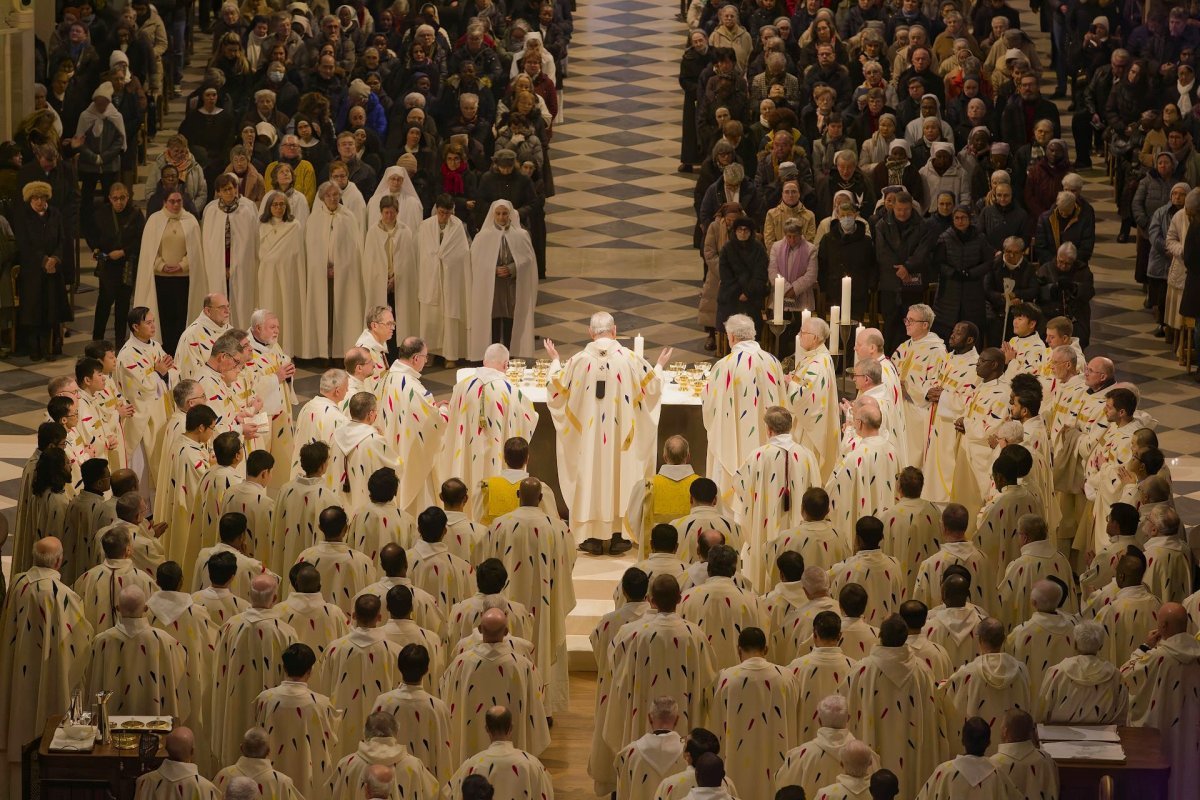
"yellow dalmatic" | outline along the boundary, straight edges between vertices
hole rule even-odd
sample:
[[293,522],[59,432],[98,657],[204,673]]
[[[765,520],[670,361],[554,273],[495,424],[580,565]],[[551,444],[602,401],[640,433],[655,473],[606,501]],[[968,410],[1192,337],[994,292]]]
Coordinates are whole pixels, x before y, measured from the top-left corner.
[[625,517],[625,531],[638,545],[638,557],[644,559],[650,555],[650,534],[655,525],[668,523],[690,513],[690,486],[700,476],[696,474],[690,464],[662,465],[656,474],[648,480],[635,484],[628,502]]

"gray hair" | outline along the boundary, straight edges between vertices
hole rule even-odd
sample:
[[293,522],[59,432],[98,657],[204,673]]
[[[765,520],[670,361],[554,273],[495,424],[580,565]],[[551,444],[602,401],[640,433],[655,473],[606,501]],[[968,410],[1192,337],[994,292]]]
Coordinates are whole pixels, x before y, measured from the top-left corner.
[[1007,236],[1002,243],[1005,248],[1010,246],[1017,247],[1022,251],[1026,251],[1026,243],[1022,237],[1013,235],[1015,236]]
[[466,92],[459,95],[459,104],[461,108],[466,103],[474,102],[477,106],[479,103],[479,97],[476,93]]
[[365,317],[365,323],[368,327],[372,324],[380,322],[385,313],[392,313],[391,307],[387,305],[376,305],[369,309]]
[[389,779],[385,781],[379,780],[376,776],[376,769],[368,769],[363,779],[363,783],[367,790],[367,797],[372,798],[386,798],[390,796],[395,782],[395,773],[393,768],[384,766],[384,769],[379,771],[390,775]]
[[1012,181],[1012,176],[1007,170],[994,170],[990,176],[990,182],[993,184],[1007,184],[1011,185]]
[[835,155],[835,164],[840,163],[848,163],[857,166],[858,160],[857,154],[851,150],[846,149],[837,152]]
[[273,311],[263,308],[254,310],[250,319],[250,325],[251,329],[260,327],[266,323],[269,318],[278,316]]
[[418,92],[411,92],[405,95],[403,102],[404,107],[409,110],[413,108],[419,108],[424,109],[425,105],[425,96]]
[[745,176],[744,169],[740,163],[735,162],[726,166],[723,171],[723,178],[725,182],[730,183],[739,184],[744,180]]
[[878,404],[873,398],[867,397],[856,399],[854,412],[855,418],[869,429],[878,431],[882,424],[882,414]]
[[830,333],[829,325],[822,319],[816,316],[810,316],[808,320],[803,327],[807,328],[809,332],[816,336],[824,343],[828,340]]
[[592,336],[607,333],[615,333],[616,329],[615,321],[611,314],[607,312],[597,312],[592,315],[589,324],[589,332]]
[[1019,421],[1009,419],[996,428],[998,437],[1004,439],[1011,444],[1021,444],[1024,440],[1024,430],[1023,426]]
[[725,329],[728,336],[736,338],[739,341],[747,341],[756,339],[756,332],[754,324],[749,316],[742,314],[734,314],[727,318],[725,322]]
[[828,594],[829,588],[829,580],[827,571],[823,568],[814,564],[807,566],[802,574],[801,583],[801,588],[806,594],[813,595],[824,595]]
[[924,321],[930,324],[934,323],[935,317],[933,309],[926,304],[921,303],[912,305],[909,308],[909,313],[915,313],[921,316]]
[[1017,530],[1018,534],[1023,535],[1031,541],[1044,541],[1048,535],[1048,527],[1046,522],[1039,514],[1022,514],[1017,521]]
[[1035,582],[1030,593],[1031,604],[1036,611],[1048,613],[1056,611],[1063,598],[1062,587],[1050,580],[1043,579]]
[[1106,630],[1100,623],[1093,621],[1087,621],[1075,625],[1073,633],[1074,644],[1077,652],[1084,655],[1093,655],[1099,652],[1105,643],[1106,637]]
[[331,181],[326,181],[320,185],[317,190],[317,198],[323,200],[327,197],[330,192],[335,190],[341,193],[341,188]]
[[230,329],[217,338],[213,345],[210,354],[213,357],[220,355],[227,355],[234,358],[238,358],[242,350],[241,342],[248,338],[248,332],[238,329]]
[[493,343],[486,348],[482,359],[484,364],[491,364],[502,363],[506,361],[510,358],[510,352],[508,348],[501,343]]
[[882,367],[880,362],[872,359],[868,359],[859,362],[855,367],[857,374],[867,378],[875,385],[879,385],[882,381]]
[[369,715],[364,726],[364,739],[395,737],[398,732],[398,725],[395,717],[389,713],[377,712]]
[[1154,507],[1150,512],[1150,519],[1160,536],[1176,536],[1180,530],[1180,518],[1176,510],[1166,505]]
[[256,758],[268,758],[270,748],[269,736],[266,730],[260,727],[254,727],[247,730],[242,741],[242,751],[247,757]]
[[184,405],[189,397],[197,386],[197,382],[191,379],[181,379],[172,390],[172,397],[177,408],[182,411]]
[[1078,173],[1067,173],[1062,180],[1062,186],[1066,189],[1073,192],[1082,190],[1084,183],[1084,179]]
[[781,70],[786,66],[786,58],[782,53],[772,52],[765,57],[765,65],[769,68],[775,68],[776,71]]
[[348,381],[349,375],[344,369],[334,368],[325,371],[321,376],[319,386],[319,393],[326,394],[334,391]]
[[240,776],[232,778],[225,790],[224,800],[255,800],[258,796],[258,784],[254,779],[244,776]]
[[845,774],[855,777],[863,778],[867,776],[874,760],[874,753],[866,743],[856,739],[852,739],[843,746],[841,753],[841,764]]
[[848,723],[848,705],[845,697],[839,694],[833,694],[822,699],[819,703],[817,709],[818,719],[822,727],[838,729],[844,729]]
[[264,608],[269,606],[278,591],[279,581],[275,576],[268,574],[264,576],[270,579],[271,584],[269,589],[256,590],[252,584],[248,592],[248,596],[253,606],[257,608]]
[[675,698],[670,696],[662,696],[654,699],[649,715],[652,720],[659,721],[664,721],[677,719],[679,715],[679,705]]
[[34,566],[45,568],[54,568],[59,559],[63,557],[63,551],[61,541],[60,541],[52,548],[48,547],[43,550],[37,547],[37,542],[35,542],[32,549]]
[[1068,241],[1061,244],[1058,249],[1057,254],[1068,258],[1073,262],[1077,259],[1078,253],[1076,245],[1073,243]]
[[787,433],[791,431],[793,420],[791,412],[780,406],[772,406],[765,411],[764,418],[764,422],[769,432],[774,435],[779,435]]

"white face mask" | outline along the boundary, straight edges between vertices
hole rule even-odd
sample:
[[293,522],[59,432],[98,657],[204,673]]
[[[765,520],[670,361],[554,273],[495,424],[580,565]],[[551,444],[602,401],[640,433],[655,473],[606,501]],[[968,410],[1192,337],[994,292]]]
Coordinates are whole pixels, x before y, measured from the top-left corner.
[[1004,262],[1008,267],[1012,268],[1016,268],[1022,263],[1023,259],[1019,257],[1012,261],[1010,255],[1004,255],[1003,258]]
[[270,71],[268,74],[269,79],[274,82],[280,82],[285,78],[285,73],[281,71]]
[[841,217],[838,221],[843,232],[848,233],[854,229],[856,221],[854,217]]

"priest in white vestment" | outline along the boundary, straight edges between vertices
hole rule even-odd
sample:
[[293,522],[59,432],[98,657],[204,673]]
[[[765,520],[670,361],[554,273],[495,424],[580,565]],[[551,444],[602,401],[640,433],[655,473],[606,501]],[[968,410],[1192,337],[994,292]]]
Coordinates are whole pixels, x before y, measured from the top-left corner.
[[[280,464],[286,463],[293,453],[295,428],[293,408],[298,402],[293,385],[295,374],[295,364],[281,347],[281,318],[273,311],[261,307],[251,314],[250,335],[251,352],[246,363],[246,368],[239,378],[244,390],[262,399],[262,413],[266,415],[269,430],[260,432],[256,447],[270,452]],[[281,469],[273,478],[272,489],[277,491],[288,478],[287,469]]]
[[330,467],[330,447],[325,441],[311,441],[298,446],[301,475],[286,484],[279,493],[272,516],[272,526],[270,538],[271,554],[266,563],[279,571],[285,571],[295,564],[301,552],[319,541],[319,514],[326,508],[342,502],[340,494],[326,485],[325,477]]
[[798,700],[796,741],[804,742],[818,735],[818,728],[827,724],[820,720],[817,705],[818,699],[838,695],[844,698],[849,695],[849,680],[855,661],[844,653],[840,645],[842,621],[837,611],[820,611],[810,620],[811,638],[811,650],[790,662],[787,667],[795,684]]
[[1131,652],[1162,624],[1159,619],[1161,600],[1150,592],[1143,582],[1146,569],[1146,561],[1139,551],[1132,549],[1118,561],[1114,583],[1117,590],[1107,604],[1102,605],[1096,613],[1095,620],[1105,627],[1107,637],[1103,654],[1115,665],[1121,665]]
[[[315,441],[330,445],[333,440],[333,432],[350,421],[342,410],[343,403],[347,398],[349,386],[349,375],[342,369],[330,369],[321,374],[318,390],[318,394],[302,406],[297,415],[294,442],[294,454],[291,460],[291,476],[295,478],[305,475],[300,466],[300,451],[303,445]],[[327,486],[331,491],[336,491],[335,476],[329,475]]]
[[351,512],[370,503],[368,483],[371,476],[380,469],[391,468],[401,475],[406,473],[389,436],[380,433],[375,426],[379,416],[379,401],[375,395],[366,391],[360,391],[351,397],[347,408],[350,421],[336,429],[332,438],[331,467],[336,477],[336,491],[340,492],[342,504]]
[[22,748],[42,733],[47,717],[65,710],[88,664],[87,651],[92,638],[92,625],[87,621],[82,599],[60,581],[58,570],[62,562],[62,544],[52,536],[31,544],[32,567],[12,579],[4,609],[1,632],[7,645],[0,653],[0,747],[6,754],[4,792],[11,797],[20,797]]
[[[686,766],[680,771],[666,777],[653,791],[654,800],[668,800],[672,798],[687,797],[692,790],[698,788],[695,763],[706,754],[716,754],[720,749],[720,740],[708,728],[696,727],[691,729],[684,738],[683,760]],[[721,782],[719,790],[708,792],[707,796],[716,798],[737,797],[738,793],[732,781],[726,777]]]
[[84,603],[84,613],[92,627],[97,634],[115,625],[118,618],[118,595],[125,587],[139,587],[147,597],[156,590],[153,578],[149,572],[133,564],[131,538],[127,529],[113,526],[106,532],[101,542],[105,560],[82,574],[72,586]]
[[364,378],[356,391],[368,391],[380,396],[380,385],[389,366],[388,351],[389,343],[397,338],[398,321],[389,305],[372,303],[368,303],[365,320],[365,326],[355,343],[355,348],[360,348],[368,353],[370,366],[369,375]]
[[715,667],[720,671],[738,663],[737,643],[740,633],[747,628],[763,628],[768,623],[761,598],[750,591],[739,588],[733,580],[737,565],[737,553],[725,544],[711,548],[708,559],[709,580],[693,588],[683,597],[678,611],[682,618],[695,624],[707,635]]
[[935,682],[940,682],[948,678],[958,664],[951,665],[949,653],[942,645],[931,640],[924,632],[929,619],[929,610],[923,602],[916,600],[908,600],[900,605],[898,613],[904,621],[908,630],[907,644],[913,656],[928,667]]
[[200,775],[196,762],[196,742],[191,728],[177,727],[165,736],[164,746],[167,755],[158,768],[140,775],[136,780],[134,800],[174,800],[179,797],[191,800],[220,800],[220,795],[212,783]]
[[383,380],[380,389],[380,416],[383,434],[397,461],[401,482],[398,506],[414,516],[435,502],[437,460],[446,432],[449,418],[445,403],[437,401],[422,383],[421,373],[429,361],[428,349],[422,339],[407,335],[398,345],[398,355]]
[[402,797],[417,800],[435,800],[438,793],[438,780],[397,738],[399,731],[396,719],[385,713],[372,713],[366,719],[356,749],[341,759],[329,779],[325,796],[335,798],[359,796],[367,786],[368,771],[375,765],[392,768],[396,780],[392,789]]
[[[642,357],[617,342],[617,327],[610,314],[601,311],[593,315],[588,326],[593,341],[561,366],[557,350],[549,339],[545,340],[546,350],[553,359],[547,401],[557,432],[558,477],[564,500],[571,513],[572,532],[585,551],[595,555],[602,553],[605,539],[620,544],[624,506],[635,484],[647,478],[653,466],[662,389],[661,366],[670,360],[671,348],[663,349],[654,368]],[[619,552],[629,549],[629,542],[624,542]]]
[[905,623],[898,615],[884,620],[880,627],[880,641],[866,658],[859,662],[851,676],[849,696],[851,725],[864,743],[878,754],[880,765],[893,771],[901,781],[901,796],[912,796],[945,756],[945,721],[937,700],[933,680],[927,668],[911,654],[906,643],[908,634]]
[[[152,502],[153,519],[159,523],[168,522],[171,515],[171,504],[177,501],[177,496],[162,488],[168,486],[171,479],[172,456],[179,448],[186,429],[186,414],[193,408],[204,403],[206,399],[203,389],[196,381],[180,379],[170,391],[174,409],[171,413],[151,449],[151,461],[157,465],[150,484],[154,487]],[[201,445],[206,461],[210,456],[207,441]]]
[[[1009,707],[1032,710],[1032,701],[1027,670],[1022,662],[1003,651],[1006,631],[1003,623],[994,618],[988,618],[978,624],[975,635],[980,654],[969,663],[958,668],[939,689],[947,721],[946,736],[953,752],[959,751],[955,744],[959,742],[966,718],[981,715],[989,725],[997,725]],[[993,753],[996,748],[989,746],[987,755]]]
[[1144,426],[1136,417],[1137,395],[1130,389],[1115,387],[1108,391],[1104,404],[1103,414],[1107,426],[1098,438],[1080,438],[1077,451],[1084,462],[1083,492],[1092,505],[1091,519],[1081,518],[1072,548],[1083,552],[1094,552],[1104,546],[1108,510],[1112,503],[1120,501],[1124,488],[1120,470],[1127,467],[1133,456],[1133,435]]
[[987,494],[990,484],[994,442],[992,438],[1000,424],[1009,416],[1011,392],[1007,381],[1003,381],[1004,371],[1004,356],[997,348],[988,348],[981,352],[976,362],[977,385],[966,404],[961,416],[954,420],[954,428],[959,434],[952,485],[951,498],[973,511],[978,510]]
[[1001,740],[996,753],[989,758],[1000,773],[1006,776],[1014,785],[1022,797],[1051,799],[1059,797],[1059,783],[1058,768],[1052,757],[1039,747],[1034,719],[1027,711],[1010,710],[1006,715],[1001,732]]
[[1200,762],[1196,758],[1196,730],[1200,720],[1200,644],[1187,630],[1187,613],[1179,603],[1165,603],[1159,611],[1157,626],[1135,650],[1121,669],[1130,696],[1129,725],[1158,728],[1163,740],[1163,754],[1172,766],[1168,787],[1170,800],[1184,800],[1194,795],[1200,771]]
[[251,608],[232,618],[220,630],[214,656],[215,671],[211,697],[211,749],[218,763],[227,764],[235,761],[241,734],[253,724],[254,710],[253,699],[265,690],[278,684],[284,677],[281,655],[288,646],[297,641],[296,631],[280,619],[274,606],[278,591],[278,580],[272,575],[261,575],[252,581],[250,596]]
[[612,679],[610,697],[603,719],[596,722],[604,727],[604,738],[614,753],[641,735],[645,710],[651,707],[655,698],[665,695],[675,697],[680,707],[680,717],[675,728],[677,732],[688,731],[707,718],[712,688],[717,673],[706,635],[701,629],[676,613],[680,595],[677,581],[672,576],[658,575],[651,581],[649,594],[652,611],[622,627],[613,640],[609,668]]
[[489,742],[482,720],[473,710],[505,698],[513,719],[513,744],[534,756],[543,752],[551,741],[542,699],[542,679],[532,661],[503,644],[507,631],[507,621],[503,611],[491,608],[481,616],[479,627],[483,639],[455,658],[441,678],[439,695],[452,710],[461,709],[461,713],[453,713],[451,720],[451,745],[452,761],[459,763],[488,748]]
[[150,498],[158,463],[154,456],[156,443],[163,434],[170,412],[170,391],[180,378],[172,356],[166,354],[157,338],[157,320],[147,307],[140,306],[129,310],[130,334],[118,354],[114,378],[118,390],[125,399],[134,406],[135,414],[124,421],[123,430],[130,467],[138,474],[143,491]]
[[450,755],[450,712],[445,702],[423,687],[433,676],[429,675],[430,653],[424,646],[419,644],[408,644],[403,647],[398,658],[398,668],[402,679],[395,689],[380,695],[375,702],[373,713],[384,713],[394,718],[398,725],[397,740],[431,772],[440,783],[448,780],[455,768]]
[[653,800],[656,787],[665,779],[687,767],[684,757],[685,740],[674,730],[678,716],[678,704],[673,697],[660,697],[655,700],[647,715],[650,730],[616,755],[613,770],[615,774],[614,790],[619,797],[629,800]]
[[986,611],[968,600],[973,582],[969,570],[963,564],[952,564],[944,571],[941,583],[941,594],[942,604],[931,609],[928,614],[928,621],[923,630],[927,639],[945,649],[952,670],[968,663],[977,655],[975,632],[979,622],[987,618]]
[[504,344],[516,355],[526,358],[535,356],[534,313],[537,303],[538,284],[536,259],[529,233],[523,229],[517,212],[508,200],[499,199],[494,201],[484,216],[481,228],[471,243],[471,291],[467,301],[467,357],[471,360],[482,360],[487,345],[495,341]]
[[799,346],[795,358],[795,367],[786,386],[788,408],[793,414],[793,436],[817,456],[820,468],[822,483],[827,480],[837,458],[840,429],[840,416],[838,412],[837,380],[833,359],[827,347],[830,332],[828,324],[818,317],[810,316],[802,325],[797,339]]
[[916,796],[917,800],[1024,800],[1025,796],[1016,787],[986,756],[989,749],[993,749],[993,731],[987,720],[975,714],[965,721],[960,735],[952,738],[955,752],[960,749],[957,745],[960,741],[963,754],[939,764]]
[[1033,613],[1032,590],[1038,580],[1055,577],[1056,582],[1069,587],[1061,607],[1068,614],[1077,614],[1079,605],[1070,564],[1050,540],[1045,520],[1035,515],[1024,515],[1017,521],[1018,541],[1021,545],[1020,555],[1009,564],[999,584],[999,596],[996,606],[999,618],[1010,628],[1019,625]]
[[974,538],[975,545],[987,556],[989,564],[997,571],[987,578],[989,585],[1001,581],[1009,564],[1019,555],[1021,545],[1019,541],[1018,521],[1026,515],[1044,518],[1044,509],[1038,496],[1026,485],[1019,482],[1018,448],[1023,445],[1008,445],[1013,450],[1003,449],[990,466],[990,478],[999,491],[987,500],[976,516],[977,522]]
[[889,361],[897,368],[901,389],[901,407],[905,418],[906,450],[911,465],[922,468],[930,434],[933,403],[930,393],[937,386],[942,363],[947,355],[946,344],[931,329],[935,316],[931,308],[924,304],[916,304],[909,307],[903,321],[909,338],[898,347]]
[[802,522],[801,501],[806,491],[820,483],[820,469],[814,454],[792,436],[793,422],[791,413],[781,406],[771,406],[764,415],[767,442],[748,453],[746,459],[737,471],[733,504],[735,521],[740,525],[747,538],[746,557],[749,574],[756,587],[764,592],[767,588],[764,555],[768,543],[781,532],[794,528]]
[[722,752],[729,754],[728,774],[748,797],[769,797],[773,791],[775,773],[779,770],[791,745],[799,740],[799,723],[800,695],[789,668],[770,663],[767,659],[767,638],[761,628],[745,627],[737,635],[737,651],[740,663],[722,670],[717,677],[709,724],[722,738]]
[[82,488],[68,504],[62,533],[65,552],[61,571],[63,583],[73,583],[81,573],[97,563],[91,556],[91,541],[93,533],[116,521],[114,504],[105,502],[105,494],[109,492],[111,481],[108,459],[96,458],[84,462],[81,468]]
[[873,770],[878,771],[878,759],[869,746],[857,739],[852,739],[841,748],[840,759],[840,769],[832,782],[818,789],[814,796],[819,800],[866,800],[871,797],[872,775]]
[[274,767],[270,757],[270,741],[267,733],[264,729],[256,727],[246,731],[240,746],[241,754],[237,761],[218,772],[213,779],[214,786],[228,798],[234,790],[234,780],[251,780],[251,788],[265,800],[303,800],[291,778]]
[[979,382],[976,367],[978,356],[976,346],[980,339],[978,329],[973,322],[963,321],[956,323],[947,342],[948,351],[937,367],[933,386],[926,395],[932,404],[923,471],[926,478],[923,497],[930,501],[943,503],[950,501],[960,436],[955,427],[955,421],[964,415]]
[[417,520],[396,505],[395,500],[399,490],[400,480],[393,467],[381,467],[367,478],[368,503],[358,508],[351,518],[347,539],[352,548],[364,554],[373,562],[377,560],[380,550],[388,543],[396,543],[407,549],[417,542]]
[[1194,569],[1193,553],[1187,540],[1181,535],[1182,527],[1179,515],[1175,509],[1164,503],[1151,511],[1144,529],[1149,535],[1143,552],[1147,560],[1147,569],[1144,581],[1150,592],[1165,602],[1181,602],[1191,594],[1192,580]]
[[260,693],[253,701],[253,723],[267,731],[274,767],[290,777],[304,798],[318,797],[337,761],[335,754],[340,738],[342,711],[334,707],[328,697],[311,689],[309,683],[316,661],[314,652],[304,644],[294,643],[285,649],[280,656],[283,679]]
[[227,430],[213,438],[212,447],[216,462],[210,466],[201,479],[191,500],[192,506],[190,525],[186,531],[187,539],[182,551],[182,563],[196,565],[197,569],[193,569],[194,585],[197,570],[202,562],[198,562],[198,553],[219,543],[219,528],[221,520],[221,502],[226,492],[233,486],[244,481],[244,451],[241,437],[236,433]]
[[937,550],[940,538],[940,512],[936,505],[922,497],[926,483],[925,473],[914,467],[908,467],[900,471],[896,481],[897,500],[880,518],[884,524],[883,550],[897,559],[903,572],[904,595],[910,597],[920,564]]
[[[230,303],[222,288],[214,288],[213,292],[203,297],[203,307],[199,314],[180,336],[174,359],[179,371],[179,377],[185,379],[197,379],[200,369],[209,359],[213,345],[220,336],[232,329],[229,323],[231,314]],[[152,307],[150,316],[159,317]]]
[[966,540],[969,518],[967,511],[961,504],[951,503],[942,511],[941,547],[919,566],[912,597],[925,603],[932,609],[937,605],[938,593],[947,570],[952,564],[965,567],[970,576],[973,602],[985,608],[991,608],[995,601],[993,570],[989,558],[971,542]]
[[301,335],[297,338],[296,355],[302,358],[331,358],[352,346],[360,331],[360,321],[365,318],[366,306],[362,277],[362,229],[352,210],[341,203],[343,192],[335,183],[326,182],[318,189],[318,198],[306,227],[306,247],[307,261]]
[[553,800],[554,790],[549,773],[537,757],[513,744],[513,715],[506,707],[498,705],[489,708],[485,714],[485,728],[490,742],[487,748],[465,760],[443,789],[442,797],[452,799],[460,796],[464,780],[470,775],[480,775],[486,778],[494,791],[502,797]]
[[860,516],[878,516],[894,503],[896,475],[901,467],[895,447],[882,431],[883,416],[879,405],[872,397],[857,399],[848,417],[842,453],[825,487],[830,500],[831,518],[835,527],[849,546],[853,541],[855,524]]
[[420,513],[416,520],[419,536],[407,553],[410,567],[410,576],[414,584],[434,596],[441,608],[449,609],[472,594],[475,587],[470,562],[452,553],[445,542],[447,531],[447,516],[440,507],[431,506]]
[[511,384],[505,375],[509,364],[509,351],[503,344],[495,343],[485,348],[483,365],[455,384],[447,410],[449,415],[437,463],[437,473],[443,480],[454,477],[473,487],[483,480],[499,473],[503,468],[503,451],[505,442],[514,436],[530,441],[540,417],[532,401],[519,386]]
[[[388,592],[396,586],[405,586],[412,592],[414,608],[413,619],[421,627],[437,633],[446,641],[455,642],[458,638],[452,638],[447,623],[448,612],[440,608],[435,597],[413,583],[408,576],[409,565],[406,549],[395,543],[389,543],[380,548],[378,560],[383,577],[364,588],[359,594],[371,594],[379,598],[385,612]],[[507,581],[506,573],[497,590],[501,590]]]
[[146,594],[140,587],[130,585],[120,590],[117,600],[118,617],[114,626],[98,634],[92,641],[84,695],[92,697],[105,689],[114,693],[108,707],[110,714],[166,716],[181,720],[189,718],[192,699],[186,672],[187,661],[185,648],[168,633],[152,627],[146,617]]
[[288,475],[287,469],[282,468],[276,473],[275,468],[276,461],[270,453],[264,450],[253,450],[246,459],[246,480],[230,487],[221,498],[219,508],[222,515],[233,512],[242,514],[247,519],[246,553],[264,564],[271,558],[271,535],[274,500],[268,493],[268,485],[274,482],[274,475]]
[[332,642],[350,633],[350,615],[335,604],[327,601],[323,594],[321,573],[312,564],[300,562],[294,565],[288,572],[291,589],[286,599],[277,604],[276,610],[281,620],[292,627],[297,633],[298,641],[308,646],[319,657]]
[[252,312],[256,307],[259,231],[259,212],[254,202],[239,193],[237,177],[224,173],[214,181],[214,198],[204,209],[201,221],[205,282],[210,291],[227,291],[229,299],[231,316],[236,326],[247,327]]
[[813,706],[811,732],[801,737],[802,743],[786,753],[782,766],[775,772],[773,788],[777,791],[787,786],[800,786],[805,792],[805,796],[816,797],[819,789],[832,783],[841,771],[842,751],[846,744],[856,740],[853,734],[848,728],[848,708],[845,694],[830,694],[816,701],[816,696],[810,693],[805,698],[805,707]]
[[781,532],[767,543],[764,554],[766,584],[773,585],[780,579],[776,562],[779,556],[789,551],[799,554],[805,564],[828,568],[850,556],[852,552],[850,545],[835,528],[829,518],[829,496],[821,486],[813,486],[802,495],[800,511],[801,521],[798,526]]
[[504,595],[528,608],[534,619],[533,639],[537,666],[547,687],[546,708],[551,715],[566,708],[567,697],[566,642],[566,618],[577,604],[572,576],[576,553],[564,524],[541,511],[542,485],[536,478],[527,478],[521,482],[519,494],[520,507],[496,520],[484,542],[477,549],[478,558],[498,558],[504,565],[510,578]]
[[262,308],[272,309],[279,317],[282,330],[281,345],[289,351],[295,350],[303,327],[304,283],[295,277],[296,265],[305,263],[305,233],[304,224],[307,220],[307,203],[302,200],[305,218],[301,219],[294,213],[286,195],[281,192],[269,192],[262,202],[264,210],[259,216],[258,237],[257,304]]
[[346,543],[345,538],[348,527],[348,518],[344,509],[337,506],[330,506],[319,512],[318,525],[323,540],[300,553],[297,561],[311,564],[321,573],[323,594],[328,601],[337,605],[348,614],[352,612],[357,596],[378,578],[376,566],[366,555],[353,549]]
[[905,594],[902,568],[897,560],[880,549],[884,534],[883,523],[875,516],[863,516],[857,521],[855,529],[855,554],[830,568],[831,593],[838,594],[842,588],[852,583],[862,586],[867,591],[868,601],[862,619],[869,625],[877,626],[885,617],[897,612]]
[[[772,656],[782,663],[794,658],[804,652],[803,644],[812,636],[815,617],[825,611],[838,612],[838,604],[829,594],[828,572],[825,568],[815,565],[804,567],[799,583],[805,599],[804,603],[792,592],[778,594],[785,602],[781,602],[770,594],[764,599],[768,607],[772,632]],[[840,616],[839,626],[833,647],[840,639]]]
[[707,475],[716,482],[723,498],[731,500],[737,481],[737,473],[753,452],[765,445],[772,434],[768,432],[765,418],[769,409],[784,405],[783,374],[778,360],[757,343],[754,322],[746,315],[734,314],[724,322],[731,352],[716,362],[708,374],[702,395],[702,420],[708,435]]
[[1066,658],[1048,670],[1040,690],[1035,696],[1036,702],[1035,718],[1047,724],[1070,725],[1124,725],[1128,712],[1128,693],[1118,668],[1098,654],[1102,649],[1106,635],[1101,624],[1091,621],[1076,625],[1073,632],[1075,654]]
[[467,312],[470,302],[471,251],[466,225],[454,214],[453,202],[443,205],[435,199],[434,214],[419,225],[415,233],[415,245],[417,269],[417,297],[419,301],[419,334],[434,354],[442,356],[449,365],[467,355],[468,317]]
[[1075,654],[1074,634],[1075,624],[1073,617],[1058,611],[1064,595],[1063,588],[1054,581],[1042,579],[1034,583],[1029,593],[1029,602],[1033,610],[1026,620],[1012,627],[1006,639],[1005,651],[1024,663],[1029,674],[1031,693],[1036,698],[1041,689],[1046,673],[1059,662]]

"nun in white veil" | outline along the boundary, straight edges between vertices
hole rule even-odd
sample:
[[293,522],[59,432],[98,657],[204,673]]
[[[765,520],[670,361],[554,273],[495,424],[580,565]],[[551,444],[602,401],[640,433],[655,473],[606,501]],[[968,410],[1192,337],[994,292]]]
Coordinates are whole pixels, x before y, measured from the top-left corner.
[[419,312],[417,292],[417,271],[414,242],[414,232],[398,219],[399,203],[393,195],[386,194],[372,199],[381,214],[366,232],[363,253],[363,272],[365,304],[366,309],[382,305],[390,305],[394,310],[397,343],[416,331],[419,323]]
[[536,259],[529,234],[521,228],[518,214],[507,199],[493,202],[471,246],[472,277],[468,326],[468,359],[482,362],[484,350],[493,342],[500,342],[508,346],[512,355],[518,357],[534,357],[534,313],[538,284]]
[[370,230],[376,226],[380,218],[379,199],[386,195],[391,195],[398,201],[398,220],[407,227],[410,232],[415,232],[423,220],[423,209],[421,201],[405,169],[399,166],[393,166],[386,169],[372,197],[367,204],[367,229]]
[[319,186],[316,201],[305,230],[307,270],[302,323],[303,333],[295,354],[302,358],[340,358],[357,340],[366,311],[362,269],[362,232],[354,213],[341,203],[342,193],[336,183],[329,181]]
[[[259,307],[274,311],[281,325],[280,344],[286,352],[292,352],[300,338],[301,312],[305,305],[305,237],[303,225],[293,217],[293,205],[282,191],[269,191],[262,201],[263,210],[259,218],[259,259],[257,296]],[[301,193],[301,200],[307,213],[307,202]]]

